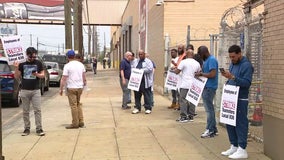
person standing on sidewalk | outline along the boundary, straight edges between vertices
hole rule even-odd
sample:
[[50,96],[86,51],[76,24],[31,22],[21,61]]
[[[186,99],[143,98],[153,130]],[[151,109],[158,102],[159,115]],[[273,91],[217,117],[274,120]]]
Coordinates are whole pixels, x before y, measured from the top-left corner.
[[143,50],[139,50],[139,59],[134,63],[135,68],[142,69],[144,72],[140,86],[139,91],[134,91],[135,101],[135,108],[132,112],[132,114],[136,114],[140,112],[141,112],[141,99],[142,95],[144,96],[144,100],[145,106],[144,104],[145,110],[145,114],[149,114],[152,112],[151,99],[151,88],[153,84],[152,77],[151,79],[153,68],[153,64],[151,60],[147,58],[145,53]]
[[62,97],[63,91],[63,90],[66,86],[67,90],[67,94],[69,102],[69,104],[71,108],[72,120],[72,124],[68,126],[64,127],[67,129],[75,129],[80,127],[84,127],[84,121],[82,107],[82,103],[80,103],[81,93],[82,95],[83,87],[87,84],[85,72],[86,72],[84,65],[80,62],[75,59],[75,53],[72,49],[67,52],[67,56],[69,60],[69,62],[64,66],[63,70],[63,74],[60,85],[60,89],[59,93]]
[[124,57],[121,62],[120,65],[120,85],[123,93],[122,100],[122,109],[130,109],[131,107],[127,105],[127,104],[129,100],[130,89],[127,88],[131,73],[131,66],[130,62],[132,58],[132,53],[128,51],[124,54]]
[[210,138],[215,136],[218,131],[216,126],[216,122],[214,106],[213,101],[216,91],[218,87],[218,63],[216,59],[213,55],[210,55],[208,48],[205,46],[200,46],[198,49],[198,54],[204,61],[202,68],[202,72],[199,72],[194,75],[198,76],[202,76],[208,78],[207,83],[206,81],[205,87],[202,94],[203,103],[207,114],[207,123],[205,132],[201,134],[201,138]]
[[186,96],[190,88],[194,78],[196,72],[199,72],[201,69],[200,65],[197,61],[193,59],[193,54],[194,54],[192,49],[188,49],[186,52],[186,59],[182,60],[175,71],[176,74],[178,74],[181,72],[182,72],[181,76],[180,93],[180,117],[175,121],[183,123],[191,121],[192,122],[194,117],[195,111],[195,106],[186,99]]
[[[177,108],[179,104],[178,101],[178,95],[179,95],[177,90],[171,90],[172,100],[172,104],[167,108],[172,109]],[[177,60],[177,50],[175,49],[171,49],[171,55],[172,61],[171,59],[172,63],[170,65],[170,69],[174,68],[175,67],[174,64],[176,64]]]
[[34,111],[36,130],[37,135],[42,136],[46,135],[44,134],[42,127],[41,105],[40,79],[45,77],[45,76],[42,63],[36,59],[37,57],[37,51],[34,47],[30,47],[26,49],[27,61],[23,63],[14,62],[15,70],[15,77],[17,78],[21,77],[22,81],[21,82],[22,86],[21,88],[20,95],[22,102],[23,109],[24,131],[21,136],[26,136],[30,134],[30,115],[29,117],[30,109],[30,104],[32,104]]
[[228,150],[220,153],[225,156],[229,156],[229,158],[234,159],[249,158],[246,149],[247,145],[248,127],[248,119],[247,115],[248,111],[248,99],[249,89],[251,85],[252,79],[252,75],[254,70],[252,65],[246,57],[242,56],[241,49],[238,45],[232,45],[228,50],[231,63],[229,67],[229,71],[222,72],[222,76],[228,78],[227,84],[236,86],[240,86],[238,97],[236,117],[236,126],[226,125],[227,132],[230,140],[231,146]]
[[97,58],[95,56],[93,59],[93,69],[95,75],[97,72]]

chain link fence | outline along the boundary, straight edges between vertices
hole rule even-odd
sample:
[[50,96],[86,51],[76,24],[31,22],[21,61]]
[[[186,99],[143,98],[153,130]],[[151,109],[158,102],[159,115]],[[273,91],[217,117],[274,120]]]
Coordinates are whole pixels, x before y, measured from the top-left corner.
[[[251,12],[244,13],[244,6],[236,6],[225,11],[221,20],[221,28],[219,36],[219,43],[218,54],[217,58],[219,63],[219,66],[227,69],[229,68],[230,60],[228,56],[228,49],[231,45],[236,44],[241,46],[243,53],[251,62],[254,68],[253,81],[250,89],[249,100],[249,105],[248,116],[250,124],[249,127],[249,137],[260,142],[263,142],[262,115],[262,70],[261,66],[262,62],[262,32],[263,28],[262,23],[263,18],[261,14],[255,15],[257,16],[252,16]],[[221,97],[223,85],[226,81],[225,77],[220,76],[219,81],[219,87],[217,91],[216,102],[217,104],[221,104]],[[215,105],[217,106],[217,114],[220,110],[220,105]],[[216,116],[219,117],[219,115]]]

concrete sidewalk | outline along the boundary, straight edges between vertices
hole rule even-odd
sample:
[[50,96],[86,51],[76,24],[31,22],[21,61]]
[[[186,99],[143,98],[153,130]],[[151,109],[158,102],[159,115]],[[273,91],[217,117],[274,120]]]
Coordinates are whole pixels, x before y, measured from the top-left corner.
[[[99,67],[97,75],[87,71],[88,88],[90,90],[83,94],[82,99],[86,128],[66,130],[65,126],[71,123],[71,113],[66,96],[55,95],[49,100],[42,105],[43,125],[46,136],[42,137],[37,136],[34,129],[34,123],[32,123],[31,135],[24,137],[20,136],[23,129],[23,122],[19,122],[12,131],[3,136],[3,154],[6,160],[111,160],[208,160],[229,159],[220,155],[220,152],[230,147],[225,128],[218,126],[219,131],[219,135],[214,138],[204,139],[200,138],[200,134],[204,131],[206,116],[203,107],[197,107],[198,117],[195,118],[193,122],[182,124],[175,122],[179,115],[179,111],[170,110],[166,107],[172,102],[168,98],[156,93],[154,96],[155,106],[152,113],[148,115],[144,114],[144,110],[140,113],[135,115],[131,114],[131,110],[121,110],[121,91],[118,76],[118,71],[109,69],[101,70]],[[263,155],[262,145],[256,143],[251,140],[248,144],[248,149],[249,159],[254,160],[258,159],[263,160],[270,159]],[[31,122],[34,122],[34,117],[31,117]],[[132,110],[134,104],[132,103]]]

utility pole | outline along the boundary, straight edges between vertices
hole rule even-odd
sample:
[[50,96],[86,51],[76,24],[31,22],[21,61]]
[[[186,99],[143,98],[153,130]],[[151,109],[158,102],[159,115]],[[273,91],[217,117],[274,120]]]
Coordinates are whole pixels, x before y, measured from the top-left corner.
[[74,0],[74,8],[73,6],[74,14],[74,18],[73,16],[74,22],[74,50],[79,51],[77,52],[83,56],[83,44],[82,27],[82,0]]
[[[88,25],[88,55],[92,56],[91,55],[91,38],[92,32],[91,27],[92,26]],[[92,55],[93,55],[93,54],[92,53]]]
[[69,0],[64,0],[64,6],[65,10],[64,8],[65,22],[65,47],[66,51],[68,49],[72,49],[72,30],[71,13],[71,2],[73,1]]
[[32,46],[32,34],[30,34],[30,46]]
[[37,36],[37,52],[39,48],[39,43],[38,38]]
[[93,39],[92,44],[92,57],[96,56],[97,50],[96,51],[97,44],[96,46],[97,41],[96,34],[96,28],[93,24],[93,27],[92,31],[93,29],[92,36],[92,41]]

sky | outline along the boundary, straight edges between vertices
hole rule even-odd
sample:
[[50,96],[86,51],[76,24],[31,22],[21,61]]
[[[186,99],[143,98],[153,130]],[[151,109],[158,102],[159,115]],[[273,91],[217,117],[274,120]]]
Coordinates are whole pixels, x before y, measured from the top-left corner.
[[[54,53],[52,54],[57,54],[58,52],[62,53],[64,52],[63,48],[65,41],[65,32],[64,25],[43,25],[23,24],[18,24],[17,27],[18,33],[21,37],[22,45],[26,48],[30,46],[37,48],[37,43],[39,44],[38,46],[38,50],[44,50]],[[99,42],[100,50],[103,50],[104,42],[104,35],[105,33],[106,43],[106,47],[110,47],[110,27],[108,26],[98,26],[97,29],[99,37]],[[85,26],[83,30],[83,34],[84,40],[83,44],[86,52],[87,50],[88,52],[88,43],[87,26]]]

